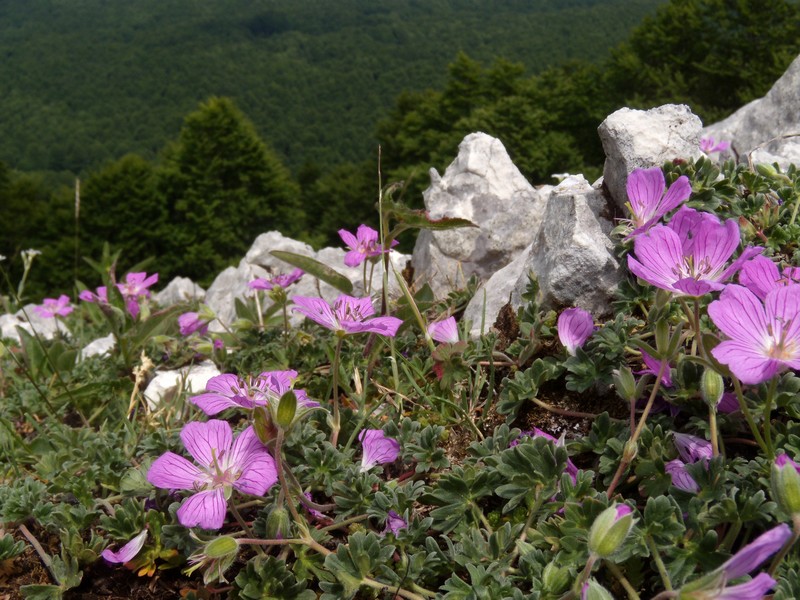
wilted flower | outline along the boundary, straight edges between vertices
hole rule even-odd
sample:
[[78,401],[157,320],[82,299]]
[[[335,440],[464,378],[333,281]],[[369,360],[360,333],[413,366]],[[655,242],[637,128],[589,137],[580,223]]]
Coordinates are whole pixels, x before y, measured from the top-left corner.
[[[355,267],[361,264],[367,259],[389,251],[378,246],[378,232],[364,224],[358,227],[355,235],[343,229],[339,230],[338,234],[349,250],[345,255],[344,261],[347,266],[351,267]],[[392,246],[398,245],[397,241],[393,239]]]
[[757,384],[768,380],[786,368],[799,369],[800,363],[800,285],[792,284],[772,289],[768,292],[763,304],[754,293],[744,287],[736,285],[728,285],[718,299],[709,305],[708,313],[713,322],[729,339],[719,344],[710,351],[719,362],[726,365],[745,384]]
[[666,473],[670,475],[672,480],[672,484],[677,488],[688,493],[696,493],[700,490],[699,486],[691,475],[687,472],[685,463],[679,459],[675,459],[664,464]]
[[115,552],[107,548],[101,554],[102,558],[111,563],[126,563],[134,559],[144,545],[147,535],[147,529],[145,529]]
[[674,432],[673,436],[676,448],[683,461],[690,463],[694,463],[703,460],[709,460],[713,457],[712,446],[708,441],[693,435]]
[[721,141],[717,142],[713,137],[703,137],[700,142],[700,150],[707,154],[726,151],[730,148],[731,144],[729,141]]
[[167,452],[155,460],[148,471],[147,478],[153,486],[169,489],[191,490],[195,492],[185,500],[176,513],[181,524],[188,527],[198,526],[208,529],[219,529],[223,525],[231,488],[235,488],[244,493],[259,496],[263,495],[278,479],[274,459],[258,439],[252,426],[244,430],[234,442],[231,427],[226,421],[212,420],[206,422],[191,422],[183,427],[180,436],[187,450],[199,466],[172,452]]
[[390,532],[394,535],[397,536],[400,530],[407,528],[408,524],[403,517],[393,510],[390,510],[387,515],[386,523],[385,525],[384,534]]
[[663,173],[660,167],[655,167],[648,169],[636,169],[628,177],[626,188],[629,201],[627,204],[632,216],[631,220],[635,229],[627,236],[630,238],[646,231],[665,215],[685,202],[691,194],[691,184],[686,176],[681,176],[665,191],[666,187]]
[[734,218],[721,223],[717,217],[709,213],[702,213],[683,206],[676,214],[667,226],[659,225],[653,227],[645,234],[637,236],[634,243],[634,254],[628,255],[628,267],[634,275],[659,288],[667,290],[677,295],[700,296],[708,292],[722,289],[725,281],[736,273],[744,262],[762,251],[760,247],[747,247],[731,265],[726,267],[726,263],[738,247],[740,240],[739,226]]
[[[297,377],[297,372],[293,370],[263,372],[256,377],[251,377],[246,380],[232,374],[223,374],[210,378],[206,385],[206,393],[195,396],[189,399],[208,415],[212,416],[228,408],[242,408],[250,410],[258,406],[266,406],[270,404],[277,404],[283,394],[293,389],[294,382]],[[314,408],[319,407],[319,403],[309,399],[305,390],[293,390],[297,399],[298,411],[305,411]]]
[[301,269],[297,268],[290,273],[277,275],[269,279],[263,278],[256,278],[248,283],[248,288],[259,290],[271,290],[275,287],[278,286],[285,288],[299,280],[305,272]]
[[239,545],[235,538],[228,536],[222,536],[205,543],[202,547],[194,552],[188,559],[189,566],[184,572],[188,575],[199,569],[203,569],[203,581],[205,585],[218,581],[227,582],[224,576],[225,571],[232,565],[238,555]]
[[459,333],[455,318],[451,316],[443,320],[429,324],[427,328],[428,333],[433,340],[442,343],[455,343],[459,341]]
[[75,310],[70,304],[70,300],[68,296],[63,294],[57,299],[49,298],[45,298],[42,305],[38,305],[33,307],[34,312],[38,315],[44,318],[54,318],[57,316],[66,316]]
[[363,453],[360,471],[364,472],[378,464],[390,463],[396,460],[400,451],[400,445],[396,440],[385,437],[383,430],[368,429],[363,431],[358,435],[359,439],[362,443]]
[[320,298],[297,296],[291,298],[296,305],[292,308],[321,325],[334,331],[340,335],[367,332],[371,332],[390,337],[394,337],[403,321],[399,318],[388,316],[370,318],[376,313],[370,298],[358,298],[342,294],[335,300],[333,308],[325,301]]
[[564,310],[560,314],[557,321],[557,330],[560,341],[570,355],[574,356],[577,348],[582,346],[591,335],[593,331],[593,320],[591,314],[581,308],[575,307]]
[[139,303],[139,297],[150,297],[150,291],[147,289],[158,281],[158,272],[148,277],[146,272],[139,272],[137,273],[128,273],[124,283],[118,283],[117,287],[125,299],[127,310],[132,317],[136,318],[140,312]]

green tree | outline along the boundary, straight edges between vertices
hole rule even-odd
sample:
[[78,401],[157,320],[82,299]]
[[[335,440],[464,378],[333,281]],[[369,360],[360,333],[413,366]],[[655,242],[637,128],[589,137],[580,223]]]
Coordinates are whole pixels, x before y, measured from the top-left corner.
[[626,104],[646,108],[668,102],[686,102],[707,122],[712,122],[729,114],[752,99],[762,96],[783,73],[800,49],[800,3],[787,0],[672,0],[633,30],[628,40],[613,51],[608,70],[609,84]]
[[246,119],[230,99],[213,97],[186,118],[177,140],[166,149],[162,166],[159,171],[157,186],[167,212],[168,229],[162,233],[168,243],[164,269],[169,275],[181,274],[207,284],[218,271],[241,258],[258,234],[275,229],[287,235],[293,235],[303,231],[303,215],[299,203],[299,191],[283,164],[258,136],[252,123]]
[[166,250],[165,231],[167,227],[166,212],[162,199],[156,194],[156,168],[141,156],[131,154],[111,163],[89,175],[82,184],[80,208],[80,254],[94,258],[99,257],[104,243],[108,242],[113,250],[122,249],[121,259],[127,264],[134,264],[151,257],[163,257]]

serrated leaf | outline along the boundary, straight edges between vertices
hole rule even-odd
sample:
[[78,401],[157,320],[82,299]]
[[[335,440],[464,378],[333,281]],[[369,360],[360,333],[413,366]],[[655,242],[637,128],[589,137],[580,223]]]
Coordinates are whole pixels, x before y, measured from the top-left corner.
[[325,264],[310,257],[290,252],[274,250],[270,252],[275,257],[303,270],[307,273],[330,285],[336,289],[346,294],[352,294],[353,288],[352,282],[346,277]]

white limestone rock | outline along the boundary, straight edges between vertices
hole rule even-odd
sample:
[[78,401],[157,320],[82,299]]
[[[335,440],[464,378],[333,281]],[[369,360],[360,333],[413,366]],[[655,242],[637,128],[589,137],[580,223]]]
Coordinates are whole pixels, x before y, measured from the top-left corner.
[[153,299],[162,307],[166,307],[185,302],[196,300],[202,301],[205,296],[205,290],[190,279],[185,277],[175,277],[170,281],[166,287],[153,295]]
[[609,236],[613,226],[609,213],[609,202],[602,192],[601,181],[592,186],[581,175],[568,177],[551,191],[541,225],[535,239],[516,260],[493,275],[471,300],[463,318],[471,322],[470,335],[476,337],[481,334],[480,324],[485,311],[485,333],[494,323],[501,308],[508,302],[515,310],[522,306],[522,296],[528,284],[528,273],[535,274],[539,283],[542,308],[561,308],[580,306],[597,317],[605,316],[611,313],[611,298],[622,277],[620,266],[614,255],[614,245]]
[[104,356],[109,354],[111,350],[115,347],[116,341],[112,333],[108,335],[94,340],[85,346],[79,353],[79,361],[94,356]]
[[688,106],[668,104],[646,111],[623,108],[609,115],[601,124],[598,131],[606,156],[603,178],[612,198],[621,210],[627,202],[626,183],[628,175],[636,168],[648,168],[662,165],[677,158],[694,161],[702,155],[699,148],[702,126],[700,119],[692,113]]
[[203,362],[179,369],[162,371],[157,372],[144,390],[143,395],[150,410],[156,410],[164,399],[169,395],[185,392],[189,394],[198,394],[205,391],[208,380],[213,377],[221,374],[212,361],[204,361]]
[[416,281],[430,283],[436,296],[441,297],[453,289],[462,287],[473,274],[484,280],[509,263],[524,250],[538,230],[549,186],[541,190],[534,189],[514,165],[500,141],[483,133],[473,133],[464,138],[459,147],[459,154],[442,176],[431,169],[431,185],[424,193],[425,206],[431,219],[447,217],[467,219],[478,226],[441,231],[422,230],[417,239],[412,259]]

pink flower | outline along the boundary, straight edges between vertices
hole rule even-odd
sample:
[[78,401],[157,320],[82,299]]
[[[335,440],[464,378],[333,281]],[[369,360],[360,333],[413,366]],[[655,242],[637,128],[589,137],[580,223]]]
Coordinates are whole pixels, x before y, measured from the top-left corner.
[[673,434],[674,442],[679,454],[684,461],[688,463],[694,463],[703,460],[710,460],[713,456],[711,443],[703,439],[693,435],[674,432]]
[[740,284],[746,287],[763,301],[769,291],[777,287],[800,282],[800,273],[796,267],[785,267],[782,275],[773,261],[763,255],[759,255],[744,263],[738,277]]
[[731,144],[729,141],[722,141],[716,142],[713,137],[709,137],[705,138],[702,138],[700,142],[700,150],[707,154],[725,151],[729,149]]
[[180,329],[180,333],[185,336],[189,336],[193,333],[198,332],[203,335],[208,331],[208,321],[202,319],[199,313],[195,312],[188,312],[178,316],[178,324]]
[[654,167],[649,169],[636,169],[628,177],[626,188],[629,201],[628,206],[632,215],[632,222],[635,228],[627,237],[630,238],[646,231],[665,215],[685,202],[691,194],[691,184],[686,176],[681,176],[667,190],[663,173],[660,167]]
[[768,380],[786,368],[800,369],[800,285],[793,284],[772,289],[766,295],[763,304],[755,294],[746,288],[736,285],[728,285],[718,299],[709,305],[708,313],[712,321],[729,339],[722,342],[711,350],[713,356],[732,371],[745,384],[757,384]]
[[560,341],[570,355],[574,356],[578,347],[582,347],[586,341],[594,331],[592,315],[581,308],[576,307],[567,309],[561,312],[558,318],[557,325],[557,330]]
[[686,492],[695,494],[701,490],[699,486],[690,474],[686,471],[686,463],[679,459],[675,459],[664,464],[666,473],[670,475],[674,486],[679,489]]
[[158,274],[156,273],[147,278],[146,272],[139,272],[137,273],[127,273],[125,283],[118,283],[117,287],[125,299],[127,310],[132,317],[136,318],[140,312],[139,303],[139,297],[151,297],[148,288],[158,281]]
[[[651,356],[646,352],[642,351],[642,360],[645,364],[646,368],[636,373],[639,374],[650,374],[657,376],[661,367],[661,362]],[[671,370],[668,364],[664,370],[661,381],[661,384],[665,387],[672,387],[673,383],[671,379]]]
[[63,294],[57,299],[49,298],[45,298],[42,305],[38,305],[33,307],[34,312],[38,315],[45,318],[54,318],[57,316],[66,316],[75,310],[70,304],[70,300],[68,296]]
[[[244,380],[232,374],[223,374],[210,378],[206,386],[207,392],[189,399],[208,415],[212,416],[228,408],[239,408],[252,409],[256,407],[278,402],[283,394],[291,390],[298,373],[293,370],[263,372],[257,377]],[[306,410],[318,407],[318,403],[308,398],[305,390],[293,390],[297,399],[297,411]]]
[[723,289],[724,281],[734,275],[745,262],[764,249],[756,247],[747,247],[731,265],[726,267],[726,263],[738,247],[740,240],[739,226],[733,218],[722,224],[716,216],[683,207],[676,214],[667,226],[659,225],[652,228],[645,234],[637,236],[634,243],[634,255],[628,255],[628,267],[633,274],[655,286],[672,292],[677,295],[700,296],[708,292]]
[[79,294],[79,298],[84,301],[93,303],[97,303],[108,304],[108,299],[107,290],[106,286],[101,286],[96,289],[96,294],[91,292],[90,290],[84,290]]
[[[347,246],[349,251],[345,254],[344,263],[350,267],[355,267],[361,264],[367,259],[389,251],[378,247],[378,232],[366,225],[362,224],[357,228],[357,232],[355,236],[351,233],[343,229],[338,231],[339,236]],[[399,243],[394,239],[391,246],[395,246]]]
[[333,308],[326,302],[319,298],[296,296],[292,298],[295,305],[293,309],[321,325],[342,335],[366,332],[372,332],[390,337],[394,337],[403,321],[398,318],[389,316],[369,318],[373,316],[375,311],[370,298],[357,298],[342,294],[335,300]]
[[451,316],[441,321],[435,322],[428,325],[427,330],[432,339],[441,343],[455,343],[459,341],[459,334],[455,318]]
[[106,548],[101,554],[102,558],[111,563],[126,563],[132,560],[140,551],[144,545],[147,535],[147,529],[145,529],[123,546],[116,552]]
[[362,457],[361,472],[366,471],[378,464],[390,463],[396,460],[400,451],[400,445],[396,440],[386,437],[382,430],[369,429],[360,431],[359,439],[362,443],[363,453]]
[[290,285],[300,279],[305,272],[301,269],[297,268],[289,274],[280,274],[275,276],[270,279],[258,278],[248,283],[248,288],[260,290],[272,290],[276,285],[285,289]]
[[234,442],[231,427],[226,421],[211,420],[207,422],[192,422],[185,425],[180,435],[186,449],[198,464],[194,464],[173,452],[167,452],[155,460],[148,471],[147,478],[150,483],[159,488],[189,490],[195,492],[185,500],[176,513],[181,524],[188,527],[199,526],[206,529],[220,529],[223,525],[229,496],[232,487],[246,494],[261,496],[278,480],[274,459],[258,439],[252,426],[244,430]]

